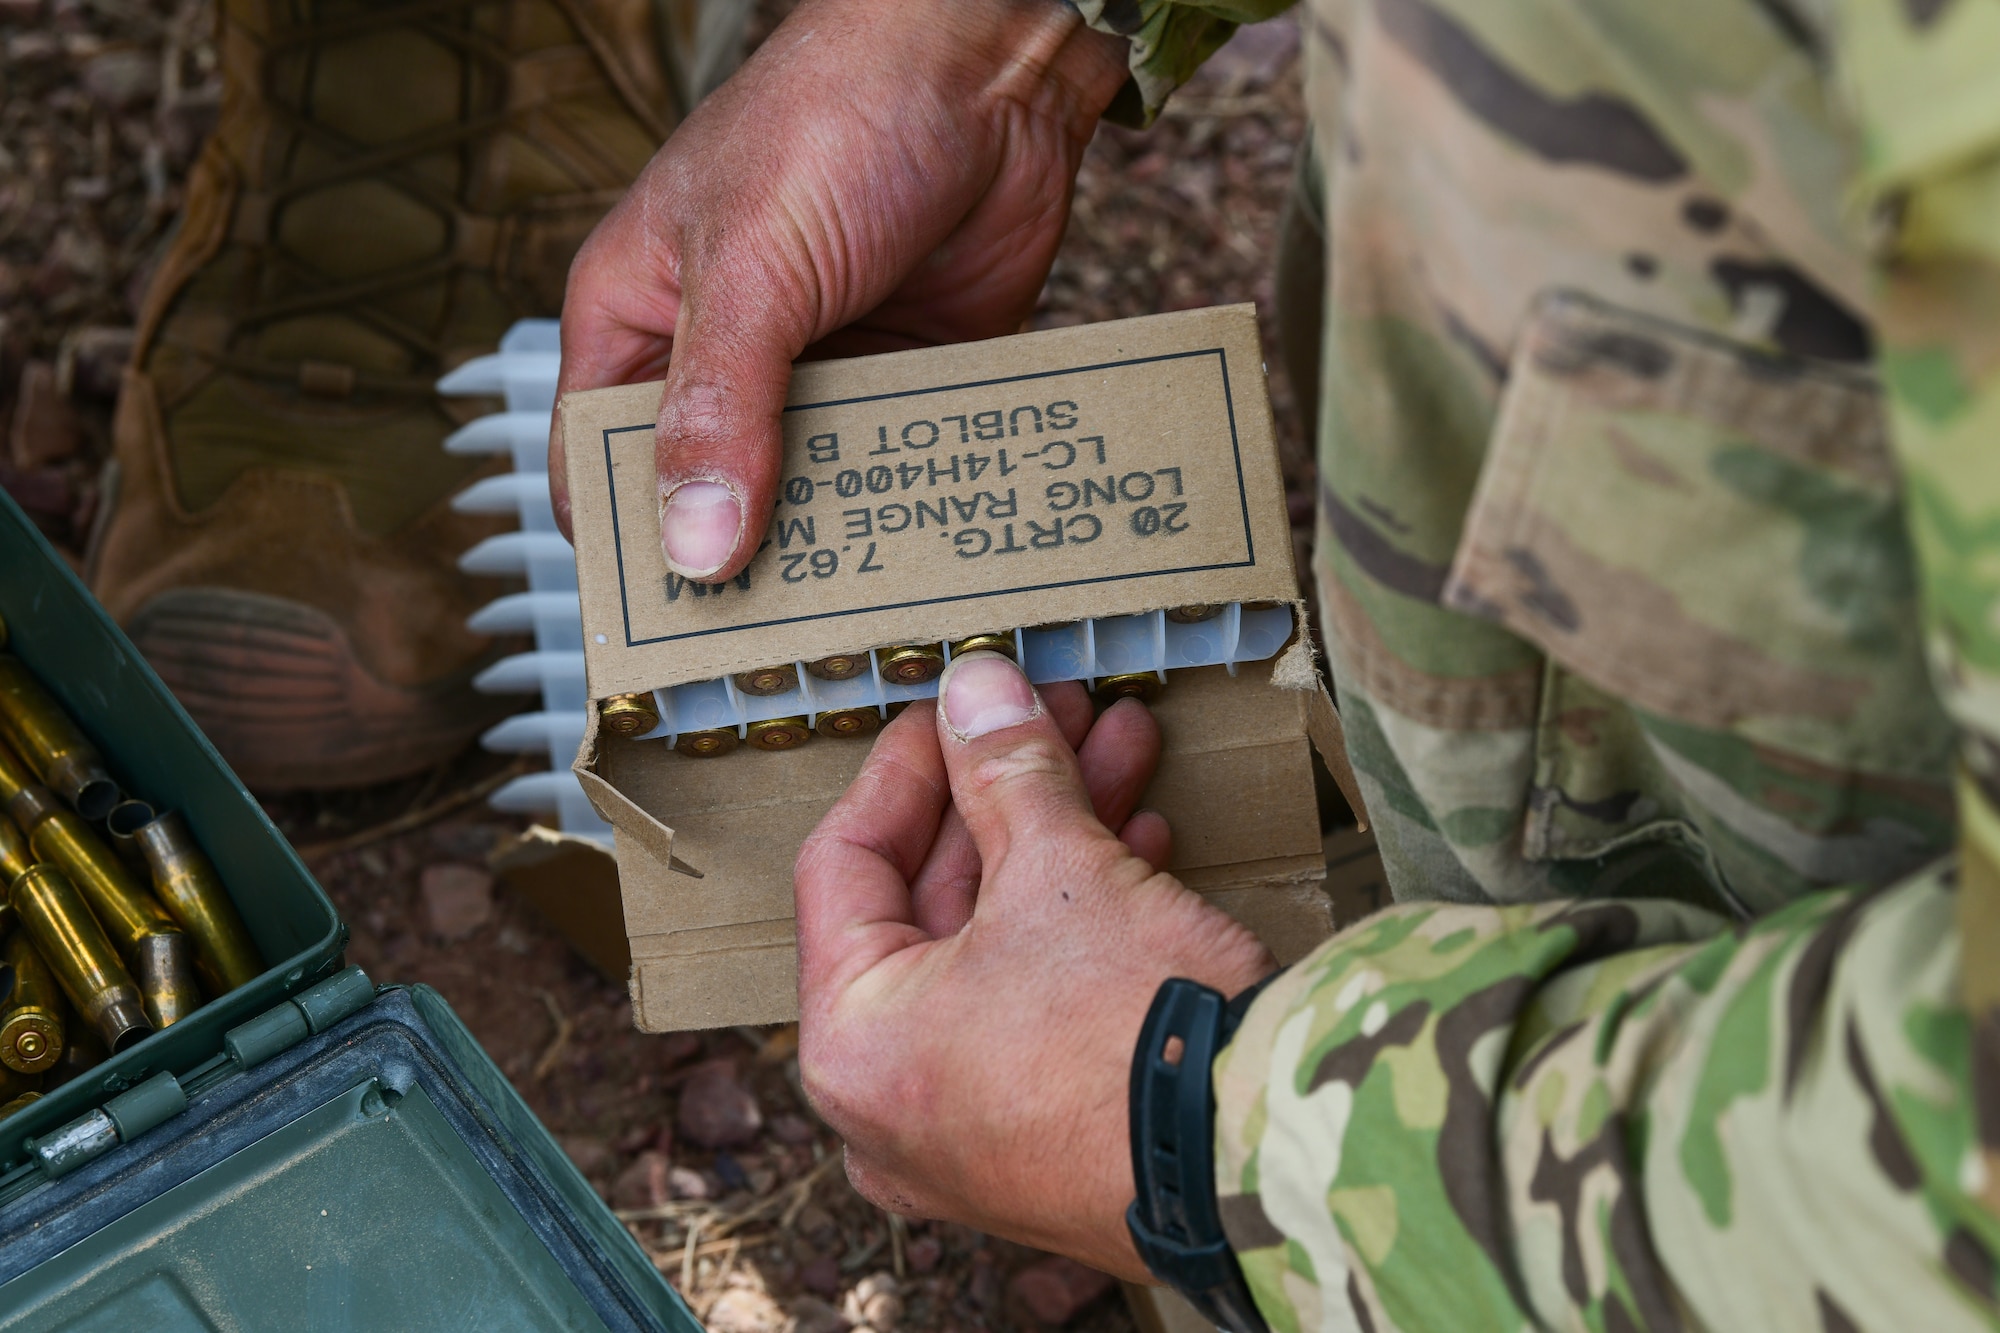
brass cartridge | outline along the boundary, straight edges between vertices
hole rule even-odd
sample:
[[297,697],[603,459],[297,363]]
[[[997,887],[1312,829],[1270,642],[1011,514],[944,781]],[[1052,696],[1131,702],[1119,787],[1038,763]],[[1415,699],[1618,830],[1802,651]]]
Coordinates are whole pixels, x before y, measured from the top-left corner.
[[1162,683],[1153,672],[1133,672],[1102,677],[1098,680],[1094,695],[1100,706],[1107,707],[1123,698],[1136,698],[1149,704],[1157,700],[1163,689]]
[[897,684],[908,685],[922,684],[936,678],[944,670],[944,656],[937,645],[907,645],[882,649],[877,656],[880,674],[884,680]]
[[65,1048],[62,1000],[53,974],[24,932],[15,931],[5,943],[4,958],[13,971],[14,987],[0,1011],[0,1065],[22,1073],[41,1073],[57,1063]]
[[981,633],[951,643],[951,653],[954,658],[978,651],[994,652],[1013,659],[1017,652],[1015,638],[1011,633]]
[[38,773],[42,782],[77,809],[87,819],[101,819],[116,805],[120,794],[95,747],[19,659],[0,650],[0,732]]
[[263,959],[213,865],[176,812],[166,812],[139,828],[133,836],[147,863],[156,892],[169,913],[193,941],[198,971],[213,993],[218,996],[254,980],[263,970]]
[[40,1091],[28,1090],[0,1105],[0,1121],[24,1109],[40,1099],[43,1095]]
[[4,897],[4,888],[33,864],[34,858],[27,838],[10,818],[0,815],[0,897]]
[[123,862],[144,877],[148,872],[144,856],[134,836],[137,830],[157,817],[157,813],[149,803],[133,798],[126,798],[114,807],[104,820],[104,829],[107,841]]
[[52,792],[42,785],[28,765],[16,755],[4,740],[0,740],[0,813],[10,816],[15,826],[23,832],[35,826],[47,813],[62,808]]
[[65,997],[97,1034],[109,1052],[123,1051],[152,1032],[136,985],[79,892],[56,866],[45,863],[33,866],[14,882],[9,894],[23,930],[48,965]]
[[642,735],[658,726],[660,719],[654,696],[649,692],[612,695],[599,703],[599,714],[604,726],[616,734],[628,737]]
[[832,681],[843,681],[863,675],[870,668],[867,652],[850,654],[836,654],[807,664],[807,671],[817,678]]
[[738,743],[738,735],[732,727],[680,733],[675,743],[676,752],[688,757],[701,758],[717,757],[733,751]]
[[879,729],[882,719],[873,706],[832,710],[819,713],[814,729],[822,736],[834,739],[864,737],[874,734]]
[[177,929],[158,930],[140,938],[129,959],[131,972],[138,987],[147,1016],[156,1028],[166,1028],[190,1015],[202,1006],[204,999],[195,981],[196,954],[189,936]]
[[155,1028],[165,1028],[203,1003],[194,976],[195,950],[165,906],[144,890],[102,840],[75,813],[61,809],[44,818],[30,834],[30,844],[39,859],[61,868],[86,901],[136,981],[149,1018]]
[[1211,619],[1221,612],[1223,608],[1220,604],[1191,604],[1168,609],[1165,613],[1166,619],[1172,623],[1187,624],[1199,623]]
[[736,674],[731,678],[737,689],[748,695],[763,697],[778,695],[798,688],[798,675],[796,667],[791,664],[782,664]]
[[141,938],[154,931],[179,929],[164,907],[150,895],[111,850],[78,815],[65,809],[48,814],[30,831],[30,843],[37,859],[57,865],[84,897],[121,954],[128,957]]
[[794,749],[808,741],[813,734],[804,716],[791,716],[748,723],[748,744],[760,749],[778,751]]

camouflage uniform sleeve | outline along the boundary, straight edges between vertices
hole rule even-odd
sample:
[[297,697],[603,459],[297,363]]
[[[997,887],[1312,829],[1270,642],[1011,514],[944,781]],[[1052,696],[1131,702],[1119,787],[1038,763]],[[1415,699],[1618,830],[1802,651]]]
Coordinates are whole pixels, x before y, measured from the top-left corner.
[[2000,717],[2000,6],[1984,0],[1814,0],[1859,142],[1856,201],[1880,258],[1876,329],[1936,680],[1963,738],[1959,858],[1882,889],[1819,892],[1745,927],[1724,928],[1653,903],[1398,907],[1338,936],[1271,986],[1216,1066],[1218,1181],[1229,1235],[1274,1330],[1675,1329],[2000,1329]]
[[1266,20],[1288,9],[1294,0],[1071,0],[1087,22],[1094,29],[1129,40],[1130,64],[1137,100],[1121,98],[1108,114],[1112,119],[1133,123],[1150,123],[1170,95],[1242,25]]

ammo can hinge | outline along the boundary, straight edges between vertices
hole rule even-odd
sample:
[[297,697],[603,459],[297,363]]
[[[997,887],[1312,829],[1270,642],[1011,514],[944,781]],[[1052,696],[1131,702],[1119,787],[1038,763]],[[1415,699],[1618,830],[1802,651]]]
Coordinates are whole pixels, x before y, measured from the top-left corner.
[[369,1004],[375,997],[375,987],[360,967],[350,967],[226,1032],[222,1051],[179,1078],[164,1070],[49,1133],[27,1140],[28,1159],[0,1177],[0,1208],[40,1185],[65,1175],[185,1111],[191,1099],[229,1077],[248,1070],[327,1029]]

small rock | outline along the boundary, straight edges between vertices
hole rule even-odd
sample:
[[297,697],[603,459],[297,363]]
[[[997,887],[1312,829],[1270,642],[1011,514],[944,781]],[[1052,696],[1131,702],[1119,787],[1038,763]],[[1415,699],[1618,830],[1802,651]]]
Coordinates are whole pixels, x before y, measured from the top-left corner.
[[840,1288],[841,1276],[837,1261],[832,1256],[822,1255],[804,1264],[799,1271],[799,1282],[806,1289],[819,1295],[829,1297],[837,1294]]
[[113,111],[121,111],[155,98],[159,93],[161,81],[161,62],[157,53],[139,47],[113,46],[94,54],[82,65],[81,80],[84,88],[92,100]]
[[631,1154],[652,1147],[662,1152],[669,1152],[671,1148],[671,1130],[665,1125],[642,1124],[629,1130],[612,1145],[620,1154]]
[[809,1202],[800,1212],[796,1220],[797,1229],[804,1235],[812,1237],[822,1237],[836,1230],[837,1224],[831,1213],[819,1204]]
[[733,1063],[718,1059],[698,1068],[681,1089],[676,1126],[683,1137],[699,1146],[714,1149],[736,1146],[752,1141],[762,1129],[763,1117],[754,1096],[737,1081]]
[[55,367],[45,360],[29,360],[22,368],[10,432],[9,451],[13,467],[31,473],[73,457],[81,441],[79,421],[71,404],[60,391]]
[[1048,1324],[1060,1325],[1066,1323],[1112,1287],[1113,1279],[1107,1275],[1063,1257],[1052,1256],[1032,1264],[1016,1273],[1010,1284],[1011,1291],[1037,1318]]
[[912,1240],[906,1248],[906,1261],[911,1271],[921,1275],[931,1273],[942,1259],[943,1249],[941,1242],[933,1236],[922,1236]]
[[421,875],[420,891],[432,932],[448,942],[463,939],[487,924],[493,913],[493,875],[478,867],[455,864],[426,866]]
[[674,1197],[672,1177],[674,1169],[664,1153],[649,1151],[643,1153],[620,1173],[612,1186],[611,1201],[614,1209],[633,1210],[662,1207]]
[[772,1134],[779,1142],[795,1146],[804,1146],[812,1143],[816,1136],[812,1125],[806,1118],[795,1113],[780,1113],[772,1119],[770,1127]]
[[688,1167],[674,1166],[668,1174],[668,1187],[674,1199],[701,1201],[713,1198],[714,1192],[706,1176]]
[[560,1135],[558,1143],[580,1173],[589,1178],[595,1178],[608,1172],[616,1160],[604,1141],[594,1135]]
[[55,34],[42,31],[31,31],[8,36],[6,43],[6,54],[11,61],[27,64],[50,60],[62,52],[62,43]]
[[815,1296],[799,1296],[790,1303],[788,1311],[793,1321],[791,1333],[843,1333],[851,1327],[850,1321],[836,1308]]
[[865,1278],[848,1293],[843,1305],[843,1314],[853,1323],[866,1325],[880,1333],[893,1333],[903,1317],[904,1307],[896,1278],[888,1272],[877,1272]]
[[710,1306],[704,1322],[710,1333],[783,1333],[789,1322],[785,1311],[767,1294],[746,1287],[728,1289]]

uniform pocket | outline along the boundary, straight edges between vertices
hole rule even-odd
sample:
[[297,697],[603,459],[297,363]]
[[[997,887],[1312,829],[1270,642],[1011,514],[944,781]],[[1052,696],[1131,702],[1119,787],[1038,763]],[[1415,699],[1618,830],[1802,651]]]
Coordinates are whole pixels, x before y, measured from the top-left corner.
[[1503,624],[1549,657],[1526,844],[1531,857],[1594,857],[1649,828],[1693,830],[1730,890],[1754,909],[1773,905],[1817,884],[1891,879],[1943,850],[1950,836],[1949,729],[1923,666],[1912,563],[1878,395],[1870,379],[1832,366],[1780,357],[1564,292],[1542,300],[1517,348],[1503,402],[1444,596],[1447,606]]

